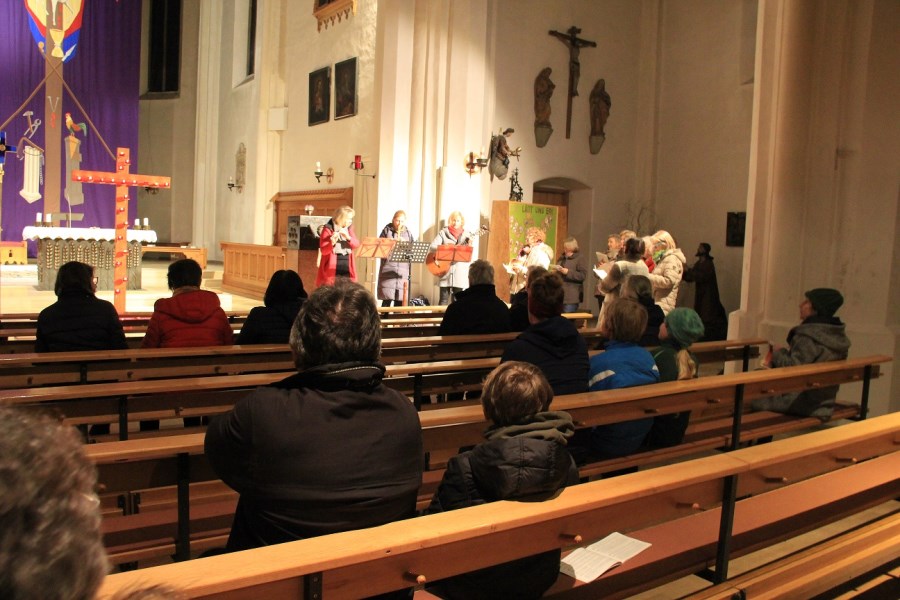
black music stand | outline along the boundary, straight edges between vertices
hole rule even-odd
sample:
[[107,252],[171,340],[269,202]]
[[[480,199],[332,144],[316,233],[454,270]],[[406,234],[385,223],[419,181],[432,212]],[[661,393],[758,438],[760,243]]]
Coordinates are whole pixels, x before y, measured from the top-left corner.
[[408,298],[411,288],[411,267],[412,263],[424,263],[427,255],[430,249],[430,243],[419,241],[397,241],[392,250],[388,260],[395,262],[406,262],[409,266],[407,278],[407,284],[403,299],[403,306],[408,306]]

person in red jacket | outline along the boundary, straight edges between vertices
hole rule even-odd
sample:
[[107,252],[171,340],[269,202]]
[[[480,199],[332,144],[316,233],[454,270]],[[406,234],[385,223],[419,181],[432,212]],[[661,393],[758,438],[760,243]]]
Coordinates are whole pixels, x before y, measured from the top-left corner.
[[[216,294],[210,291],[200,289],[202,270],[198,263],[192,259],[181,259],[169,265],[167,275],[168,285],[173,297],[157,299],[141,348],[196,347],[234,345],[234,337],[232,328]],[[159,422],[141,421],[141,430],[158,429]],[[185,418],[185,426],[199,424],[199,418]]]
[[353,251],[361,244],[353,231],[352,224],[355,213],[354,209],[348,206],[342,206],[335,211],[331,220],[320,230],[320,256],[316,282],[316,286],[333,284],[336,277],[346,277],[355,282],[357,278]]
[[168,287],[173,292],[171,298],[161,298],[155,302],[154,309],[141,348],[193,347],[230,345],[234,343],[233,332],[216,294],[210,291],[200,289],[202,270],[198,263],[191,259],[183,259],[170,264],[167,275]]

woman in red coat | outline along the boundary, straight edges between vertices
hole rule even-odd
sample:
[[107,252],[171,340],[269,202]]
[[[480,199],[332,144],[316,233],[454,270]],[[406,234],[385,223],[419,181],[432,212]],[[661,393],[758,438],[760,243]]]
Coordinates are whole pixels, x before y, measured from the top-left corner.
[[353,232],[352,223],[355,212],[350,206],[342,206],[336,210],[332,218],[322,229],[320,233],[320,257],[316,282],[316,286],[333,284],[336,277],[347,277],[353,281],[357,280],[353,251],[361,244]]

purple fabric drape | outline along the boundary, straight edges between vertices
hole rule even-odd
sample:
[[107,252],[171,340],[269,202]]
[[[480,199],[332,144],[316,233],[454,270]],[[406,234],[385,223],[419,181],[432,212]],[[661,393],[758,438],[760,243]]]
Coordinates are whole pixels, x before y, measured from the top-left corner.
[[[81,136],[82,170],[113,171],[116,163],[100,142],[101,135],[113,153],[118,146],[131,148],[131,165],[137,165],[141,15],[141,1],[84,0],[85,7],[79,40],[74,56],[62,66],[64,79],[98,129],[90,128],[86,138]],[[0,124],[12,116],[12,120],[5,128],[8,144],[16,145],[27,130],[27,119],[20,115],[33,110],[32,118],[44,121],[31,139],[41,147],[56,143],[62,148],[60,213],[66,213],[70,207],[65,198],[65,138],[68,133],[63,116],[68,111],[77,124],[88,120],[64,88],[54,127],[45,119],[44,110],[47,94],[42,88],[23,110],[13,114],[43,79],[45,72],[44,60],[29,29],[29,19],[24,0],[4,0],[0,5]],[[23,185],[24,162],[8,152],[5,163],[5,174],[2,184],[2,241],[20,241],[23,227],[33,224],[37,212],[44,212],[44,188],[40,188],[42,198],[30,205],[19,193]],[[71,207],[73,212],[85,214],[79,226],[112,228],[114,224],[115,187],[108,185],[83,185],[84,205]],[[137,205],[136,190],[130,189],[129,215],[135,216]]]

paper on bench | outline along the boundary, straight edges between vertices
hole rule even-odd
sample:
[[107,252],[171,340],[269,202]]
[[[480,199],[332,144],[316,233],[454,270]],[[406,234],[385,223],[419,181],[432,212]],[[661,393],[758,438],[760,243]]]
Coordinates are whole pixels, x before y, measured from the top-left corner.
[[591,582],[607,571],[623,563],[648,548],[651,544],[614,532],[601,540],[583,548],[577,548],[562,559],[559,571],[582,582]]

